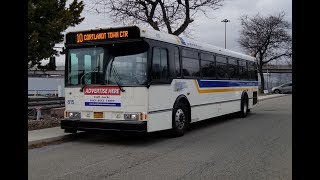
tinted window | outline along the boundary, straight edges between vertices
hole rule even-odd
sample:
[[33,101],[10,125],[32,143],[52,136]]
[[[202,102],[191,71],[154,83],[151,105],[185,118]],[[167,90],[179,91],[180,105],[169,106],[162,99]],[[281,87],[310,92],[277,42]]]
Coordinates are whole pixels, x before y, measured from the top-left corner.
[[220,79],[229,79],[228,74],[228,70],[227,61],[226,57],[218,56],[216,56],[216,63],[217,77]]
[[239,60],[239,75],[241,80],[247,80],[248,78],[248,72],[246,62],[245,60]]
[[249,80],[256,80],[256,70],[255,63],[253,62],[248,62],[248,70]]
[[237,79],[241,78],[239,76],[239,69],[237,64],[238,64],[236,59],[230,58],[228,59],[228,63],[229,75],[230,79]]
[[238,62],[239,66],[246,66],[246,61],[244,60],[239,60]]
[[162,48],[154,48],[153,50],[153,54],[152,71],[152,79],[157,80],[167,80],[168,78],[169,71],[168,70],[168,65],[167,50]]
[[180,65],[179,56],[179,50],[176,46],[174,49],[174,53],[175,65],[175,72],[177,77],[181,77]]
[[232,58],[228,58],[228,63],[232,65],[238,65],[238,63],[236,59]]
[[193,58],[194,59],[198,59],[198,52],[196,51],[183,49],[182,52],[182,57]]
[[213,55],[211,54],[205,53],[201,53],[200,56],[201,60],[215,61],[214,60]]
[[182,59],[183,75],[186,77],[200,77],[200,72],[199,61],[198,59],[194,59],[183,57]]
[[202,77],[207,78],[211,78],[211,79],[215,78],[215,63],[212,61],[201,60],[201,69]]
[[216,56],[216,62],[225,63],[226,65],[227,61],[226,57],[220,56]]

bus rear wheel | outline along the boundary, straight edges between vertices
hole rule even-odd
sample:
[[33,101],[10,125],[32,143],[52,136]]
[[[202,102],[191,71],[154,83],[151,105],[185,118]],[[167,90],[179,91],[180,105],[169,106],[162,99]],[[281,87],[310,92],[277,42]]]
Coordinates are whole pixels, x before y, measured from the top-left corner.
[[241,108],[239,114],[239,115],[241,118],[245,118],[248,114],[250,110],[249,111],[248,104],[248,99],[247,95],[243,95],[241,99]]
[[182,104],[183,103],[179,103],[175,106],[177,107],[174,107],[172,117],[172,125],[171,134],[174,138],[175,137],[183,136],[187,128],[189,121],[189,114],[186,105]]

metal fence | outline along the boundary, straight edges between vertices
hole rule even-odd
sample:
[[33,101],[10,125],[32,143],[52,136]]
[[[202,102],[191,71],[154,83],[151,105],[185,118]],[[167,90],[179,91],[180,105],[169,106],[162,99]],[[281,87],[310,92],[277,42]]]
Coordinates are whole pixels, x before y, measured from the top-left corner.
[[28,96],[43,96],[54,97],[58,97],[58,90],[28,90]]
[[63,97],[47,97],[43,98],[28,98],[28,119],[33,119],[40,120],[43,116],[44,115],[49,115],[52,108],[57,108],[66,106],[65,105],[65,98]]
[[[265,89],[269,91],[270,93],[272,88],[288,82],[292,81],[292,73],[264,73],[265,85]],[[259,78],[260,80],[260,77]]]

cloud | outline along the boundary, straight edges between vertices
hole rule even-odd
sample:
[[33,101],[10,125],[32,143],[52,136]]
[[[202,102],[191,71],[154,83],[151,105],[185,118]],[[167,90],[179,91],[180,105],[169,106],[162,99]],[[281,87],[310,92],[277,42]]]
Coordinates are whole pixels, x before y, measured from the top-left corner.
[[[217,46],[224,47],[225,29],[224,25],[221,21],[226,18],[230,20],[227,24],[227,48],[239,52],[244,53],[237,41],[239,37],[239,33],[241,29],[240,22],[239,20],[240,16],[245,14],[250,15],[254,15],[258,13],[258,12],[263,15],[269,15],[277,13],[284,11],[286,14],[286,19],[290,22],[292,22],[292,0],[227,0],[223,2],[223,6],[219,9],[208,14],[213,18],[211,19],[206,18],[203,14],[199,14],[195,22],[191,26],[192,31],[193,29],[192,35],[195,40],[212,44]],[[67,31],[90,29],[101,27],[121,26],[121,24],[115,24],[111,22],[108,16],[102,15],[96,15],[88,13],[85,8],[85,10],[82,15],[86,18],[80,25],[78,25],[75,27],[71,27],[66,30]],[[59,57],[56,57],[56,63],[60,65],[64,64],[64,55],[60,55]],[[86,0],[85,3],[89,3],[91,0]],[[56,46],[64,46],[61,43]],[[48,60],[43,62],[45,65],[48,61]]]
[[286,18],[290,23],[292,20],[292,2],[289,0],[239,0],[235,1],[229,0],[225,2],[225,5],[218,10],[214,12],[215,19],[211,20],[206,19],[203,15],[197,23],[197,33],[195,33],[196,39],[205,42],[212,44],[217,46],[224,47],[224,32],[225,30],[224,23],[220,21],[226,18],[231,21],[226,24],[227,42],[227,48],[239,52],[244,53],[237,41],[241,30],[240,19],[241,15],[245,15],[246,14],[250,16],[260,13],[264,16],[282,12],[283,10],[286,14]]

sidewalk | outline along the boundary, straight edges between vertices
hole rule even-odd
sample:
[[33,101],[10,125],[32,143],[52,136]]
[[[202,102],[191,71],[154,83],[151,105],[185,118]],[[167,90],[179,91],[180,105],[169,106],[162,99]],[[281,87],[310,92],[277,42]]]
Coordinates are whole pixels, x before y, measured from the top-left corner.
[[[64,130],[59,127],[53,127],[55,128],[51,128],[36,130],[28,131],[28,147],[39,144],[52,142],[68,138],[73,136],[73,134],[69,133],[65,133]],[[285,94],[274,94],[270,95],[258,96],[258,102],[264,101],[264,100],[278,97],[287,95]],[[83,132],[78,132],[81,133]]]
[[260,96],[258,97],[258,101],[261,101],[259,102],[266,100],[266,99],[270,99],[283,96],[287,95],[289,94],[269,94],[271,95],[266,95]]
[[69,133],[65,133],[64,130],[59,127],[55,127],[53,128],[49,128],[36,130],[28,131],[28,145],[29,147],[33,145],[44,143],[47,143],[64,139],[72,136],[74,134]]

